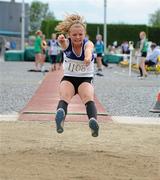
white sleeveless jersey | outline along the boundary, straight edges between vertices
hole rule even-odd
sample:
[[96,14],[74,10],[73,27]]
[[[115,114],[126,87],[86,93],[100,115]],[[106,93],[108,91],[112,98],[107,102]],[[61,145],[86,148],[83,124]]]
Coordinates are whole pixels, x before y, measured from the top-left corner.
[[50,54],[51,55],[58,55],[59,54],[59,50],[60,48],[58,44],[58,41],[56,40],[50,40],[50,45],[49,43],[50,47],[50,50],[49,48]]
[[77,56],[74,52],[72,48],[71,41],[69,38],[69,44],[66,50],[64,50],[64,60],[63,64],[64,72],[64,76],[81,77],[93,77],[94,73],[94,55],[92,55],[92,59],[90,64],[87,67],[84,63],[84,48],[88,40],[84,40],[83,43],[81,52],[80,56]]

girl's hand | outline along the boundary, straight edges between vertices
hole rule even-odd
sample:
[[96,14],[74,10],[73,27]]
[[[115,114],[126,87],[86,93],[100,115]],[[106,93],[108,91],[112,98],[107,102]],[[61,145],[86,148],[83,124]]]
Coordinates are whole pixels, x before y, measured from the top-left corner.
[[65,42],[65,36],[62,34],[58,36],[58,41],[61,45],[62,44]]
[[67,48],[68,46],[68,42],[64,35],[62,34],[58,36],[58,42],[60,46],[63,50]]
[[87,66],[91,63],[91,59],[89,59],[85,58],[84,60],[84,64]]

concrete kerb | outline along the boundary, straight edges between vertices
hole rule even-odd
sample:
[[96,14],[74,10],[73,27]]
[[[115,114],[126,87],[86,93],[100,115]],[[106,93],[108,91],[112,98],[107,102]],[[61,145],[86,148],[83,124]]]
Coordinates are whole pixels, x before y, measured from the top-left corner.
[[17,114],[12,114],[8,115],[10,114],[4,115],[6,114],[0,114],[0,122],[4,121],[3,122],[7,121],[5,122],[12,121],[17,121],[19,116],[18,112]]
[[[160,125],[160,118],[156,117],[144,117],[128,116],[112,116],[111,118],[113,123],[125,124],[136,125]],[[0,122],[11,122],[18,121],[19,114],[18,113],[16,114],[7,115],[1,114],[0,117]]]

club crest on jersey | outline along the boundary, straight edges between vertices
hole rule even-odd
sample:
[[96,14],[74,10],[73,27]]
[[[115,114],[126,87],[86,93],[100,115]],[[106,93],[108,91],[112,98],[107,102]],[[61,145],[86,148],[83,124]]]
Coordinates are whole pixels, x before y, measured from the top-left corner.
[[70,57],[70,56],[72,52],[71,51],[68,51],[64,53],[67,55],[65,56],[69,57]]

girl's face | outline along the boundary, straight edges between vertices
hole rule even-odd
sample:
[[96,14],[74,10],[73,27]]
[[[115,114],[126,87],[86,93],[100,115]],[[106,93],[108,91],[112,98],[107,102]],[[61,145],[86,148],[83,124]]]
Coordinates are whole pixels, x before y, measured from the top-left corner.
[[102,40],[102,36],[101,35],[97,35],[96,38],[99,42],[100,41]]
[[55,40],[56,38],[56,34],[52,34],[52,39]]
[[76,25],[72,25],[69,32],[69,36],[73,45],[81,45],[83,41],[83,40],[85,37],[85,30],[83,26],[78,24],[74,24]]
[[146,38],[145,37],[145,33],[143,32],[142,31],[139,35],[140,39]]

